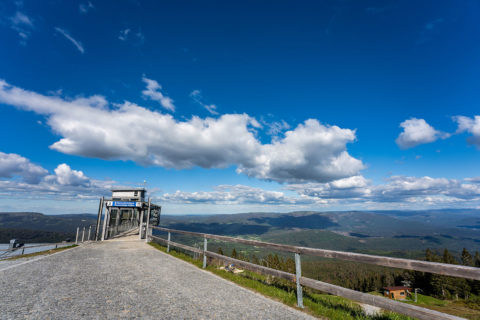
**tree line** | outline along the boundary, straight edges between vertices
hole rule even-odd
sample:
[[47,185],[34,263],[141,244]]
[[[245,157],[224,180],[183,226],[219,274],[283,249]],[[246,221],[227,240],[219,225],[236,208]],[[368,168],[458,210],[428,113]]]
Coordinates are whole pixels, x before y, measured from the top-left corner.
[[[398,285],[407,285],[413,289],[417,288],[427,295],[442,299],[462,299],[474,301],[480,303],[478,296],[480,296],[480,281],[440,275],[416,271],[411,271],[356,263],[352,262],[327,259],[312,261],[302,261],[302,272],[304,276],[334,284],[351,289],[363,292],[382,291],[384,287]],[[289,257],[282,257],[275,254],[269,254],[261,258],[254,255],[248,256],[238,252],[234,248],[231,253],[231,257],[275,269],[295,274],[295,261]],[[425,255],[426,261],[456,264],[480,268],[480,254],[477,250],[473,256],[465,247],[458,259],[445,248],[442,254],[426,248]],[[219,247],[218,254],[224,254],[223,250]]]

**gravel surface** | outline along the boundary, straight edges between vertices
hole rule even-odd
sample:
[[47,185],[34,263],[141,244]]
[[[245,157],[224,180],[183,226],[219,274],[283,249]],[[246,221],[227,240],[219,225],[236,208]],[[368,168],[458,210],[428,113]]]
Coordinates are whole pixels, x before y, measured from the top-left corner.
[[0,271],[0,319],[107,319],[130,318],[155,319],[312,319],[308,315],[245,289],[214,275],[159,251],[133,237],[129,240],[113,240],[100,243],[91,243],[2,271]]

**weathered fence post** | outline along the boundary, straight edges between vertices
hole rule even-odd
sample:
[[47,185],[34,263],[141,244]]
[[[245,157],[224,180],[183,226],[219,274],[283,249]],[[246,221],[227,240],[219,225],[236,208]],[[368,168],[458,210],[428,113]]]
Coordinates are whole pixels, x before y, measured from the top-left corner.
[[21,256],[22,255],[24,254],[25,247],[23,245],[22,250]]
[[171,238],[171,234],[172,233],[168,232],[167,243],[167,254],[170,250],[170,244]]
[[82,244],[84,242],[85,228],[86,227],[83,227],[82,236],[82,242],[81,240]]
[[58,244],[56,244],[55,247],[56,250],[58,248]]
[[207,248],[207,239],[208,238],[204,237],[204,241],[203,258],[203,268],[205,269],[207,265],[207,258],[206,254]]
[[91,231],[92,227],[90,224],[89,228],[87,241],[90,241]]
[[77,227],[76,237],[75,244],[78,244],[79,228],[80,227]]
[[301,308],[304,308],[303,303],[303,295],[302,288],[300,283],[301,273],[301,263],[300,254],[296,253],[295,252],[295,257],[296,275],[297,295],[297,306]]

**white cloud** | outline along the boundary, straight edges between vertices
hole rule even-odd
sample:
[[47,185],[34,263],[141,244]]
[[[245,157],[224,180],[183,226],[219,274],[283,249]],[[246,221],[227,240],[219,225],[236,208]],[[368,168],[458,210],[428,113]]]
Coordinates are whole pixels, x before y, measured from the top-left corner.
[[173,112],[175,111],[175,107],[172,99],[164,95],[161,91],[162,87],[161,86],[157,81],[151,79],[147,79],[144,75],[141,80],[146,83],[147,87],[146,89],[142,91],[142,96],[143,94],[144,98],[148,98],[161,104],[164,108]]
[[11,178],[17,176],[21,177],[25,181],[29,183],[36,183],[40,181],[43,177],[47,175],[48,171],[41,167],[32,163],[27,159],[17,154],[9,154],[0,152],[0,178]]
[[26,40],[30,37],[31,33],[31,32],[34,28],[34,23],[33,25],[32,19],[25,14],[19,11],[17,11],[14,16],[10,17],[11,28],[16,31],[20,38],[20,42],[22,45],[26,45]]
[[128,102],[118,105],[111,106],[106,99],[100,96],[92,96],[87,98],[67,99],[56,96],[47,96],[13,86],[0,79],[0,102],[12,106],[46,116],[48,125],[62,138],[49,147],[55,150],[68,154],[105,159],[131,160],[144,165],[152,165],[178,169],[195,167],[210,168],[225,168],[233,165],[237,166],[237,171],[260,179],[291,183],[310,182],[327,182],[357,175],[364,167],[362,162],[348,154],[345,144],[355,141],[355,131],[334,126],[326,126],[313,119],[309,119],[292,130],[286,132],[284,138],[276,140],[269,144],[261,144],[254,132],[262,126],[255,119],[245,114],[224,114],[217,118],[201,118],[194,116],[190,120],[181,121],[174,119],[172,115],[150,110]]
[[239,165],[237,171],[253,177],[280,182],[296,183],[309,181],[326,182],[356,175],[364,168],[363,162],[350,156],[346,150],[346,144],[355,141],[356,137],[354,130],[340,128],[336,126],[329,126],[323,125],[314,119],[309,119],[292,130],[286,132],[284,138],[275,140],[270,144],[266,144],[257,149],[256,153],[251,154],[251,158]]
[[403,131],[396,140],[397,145],[402,149],[406,149],[414,147],[423,144],[430,143],[435,141],[439,138],[447,138],[449,135],[436,130],[423,119],[413,118],[406,120],[399,125],[403,128]]
[[79,9],[80,13],[85,14],[86,14],[92,9],[94,9],[94,5],[89,1],[85,2],[87,3],[80,3],[79,5]]
[[174,193],[166,193],[161,196],[159,200],[163,202],[178,203],[184,204],[201,203],[226,204],[232,205],[245,204],[259,204],[278,205],[313,204],[317,202],[315,199],[305,196],[290,197],[286,196],[284,192],[276,191],[269,191],[258,188],[242,185],[220,185],[215,188],[215,191],[189,192],[184,192],[179,190]]
[[346,203],[356,202],[358,203],[362,202],[381,203],[387,202],[394,203],[419,203],[431,201],[433,199],[439,203],[454,202],[476,201],[480,200],[480,185],[477,178],[468,178],[461,180],[442,178],[397,176],[393,176],[386,180],[386,184],[381,184],[375,185],[370,181],[361,176],[352,177],[322,184],[314,183],[289,185],[287,189],[295,191],[301,195],[328,200],[339,199]]
[[82,185],[88,187],[90,183],[90,179],[84,175],[82,171],[73,170],[66,164],[61,164],[54,170],[55,174],[55,178],[58,184],[63,185],[78,186]]
[[203,102],[203,97],[200,90],[194,90],[190,93],[190,97],[197,103],[207,110],[210,114],[214,115],[218,115],[219,113],[215,110],[217,109],[216,105],[212,104],[207,104]]
[[477,115],[471,118],[464,116],[457,116],[452,119],[458,124],[457,133],[467,132],[473,135],[467,139],[469,143],[474,145],[480,149],[480,116]]
[[267,132],[267,134],[275,136],[286,130],[290,129],[290,126],[286,121],[282,120],[280,121],[276,121],[269,123],[265,122],[261,122],[263,123],[269,128]]
[[87,198],[96,199],[102,195],[106,195],[113,185],[114,181],[103,181],[91,179],[81,171],[73,170],[65,163],[57,166],[52,174],[42,167],[32,163],[29,159],[23,157],[17,154],[9,154],[0,152],[0,197],[19,198],[53,198],[58,195],[61,199],[76,198]]
[[69,33],[69,32],[64,29],[57,27],[55,27],[55,30],[59,33],[61,34],[67,39],[83,54],[85,51],[83,46],[81,42],[73,38]]

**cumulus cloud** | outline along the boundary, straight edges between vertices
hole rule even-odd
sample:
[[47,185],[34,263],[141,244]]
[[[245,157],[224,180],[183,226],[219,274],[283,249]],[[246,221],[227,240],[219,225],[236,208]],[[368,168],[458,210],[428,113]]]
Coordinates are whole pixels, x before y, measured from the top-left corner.
[[81,42],[73,38],[67,30],[57,27],[55,27],[55,30],[62,35],[68,40],[83,54],[85,51],[83,46]]
[[355,141],[355,131],[321,124],[317,120],[309,119],[292,130],[286,132],[284,138],[276,140],[269,144],[261,144],[254,132],[261,127],[257,120],[245,114],[224,114],[217,118],[201,118],[194,116],[190,120],[181,121],[174,119],[172,115],[150,110],[129,102],[111,106],[107,100],[99,95],[86,98],[68,99],[55,96],[47,96],[13,86],[0,79],[0,102],[12,106],[46,116],[48,125],[62,138],[49,147],[63,153],[105,159],[132,160],[143,165],[152,165],[179,169],[196,167],[209,168],[223,168],[235,165],[239,173],[261,179],[288,183],[311,182],[327,182],[357,175],[364,167],[362,161],[352,157],[346,150],[346,144]]
[[47,175],[48,171],[41,167],[31,162],[27,159],[17,154],[9,153],[11,154],[0,152],[0,178],[11,178],[17,176],[21,177],[25,182],[32,183],[38,183],[43,177]]
[[473,135],[467,139],[469,143],[474,145],[480,149],[480,116],[475,116],[471,118],[464,116],[455,116],[454,121],[458,123],[457,133],[467,132]]
[[101,195],[105,195],[113,187],[114,181],[103,181],[92,179],[85,175],[82,171],[74,170],[68,165],[64,163],[57,166],[51,174],[41,166],[34,164],[28,159],[17,154],[0,152],[0,197],[6,197],[51,198],[57,195],[63,199],[74,198],[87,198],[96,199]]
[[288,192],[280,191],[272,191],[241,185],[222,185],[215,187],[213,191],[184,192],[179,190],[173,193],[165,193],[158,199],[163,202],[185,204],[204,204],[243,205],[247,204],[268,205],[304,205],[311,207],[329,205],[340,205],[345,208],[351,205],[355,207],[384,208],[386,204],[393,204],[397,207],[409,206],[410,208],[441,207],[448,205],[468,206],[477,204],[480,199],[480,178],[468,178],[461,180],[441,178],[423,177],[392,176],[383,183],[376,184],[360,175],[324,183],[289,184],[283,188]]
[[269,191],[258,188],[242,185],[221,185],[216,187],[214,191],[186,192],[178,190],[174,193],[166,193],[161,196],[161,201],[186,204],[199,203],[226,204],[261,204],[278,205],[313,204],[317,202],[316,200],[307,196],[302,196],[292,197],[286,196],[284,192],[278,191]]
[[219,113],[215,110],[217,109],[216,105],[212,104],[207,104],[203,101],[203,97],[200,90],[194,90],[190,93],[190,97],[197,103],[207,110],[210,114],[214,115],[218,115]]
[[296,184],[289,185],[286,189],[298,192],[299,194],[315,198],[326,199],[347,199],[351,200],[356,199],[364,199],[370,195],[372,191],[370,188],[372,182],[360,175],[347,178],[340,179],[327,183],[318,183]]
[[141,81],[145,82],[147,86],[145,90],[142,91],[142,95],[147,99],[147,98],[151,100],[156,101],[161,104],[162,107],[173,112],[175,111],[175,107],[172,99],[164,95],[161,91],[162,87],[157,81],[147,78],[143,76]]
[[407,120],[406,120],[399,125],[403,128],[403,131],[396,140],[397,145],[402,149],[406,149],[414,147],[423,144],[430,143],[435,141],[439,138],[445,138],[449,136],[449,135],[436,130],[423,119],[412,118]]
[[480,200],[480,186],[478,178],[468,178],[461,180],[442,178],[398,176],[393,176],[386,180],[386,183],[375,185],[370,181],[361,176],[352,177],[322,184],[315,183],[303,184],[294,184],[287,187],[289,190],[293,190],[301,195],[328,200],[337,199],[343,200],[343,202],[396,203],[406,202],[413,203],[429,202],[436,203],[475,201]]
[[24,45],[26,44],[26,40],[30,37],[31,33],[31,32],[34,28],[34,25],[32,19],[25,14],[19,11],[17,11],[14,16],[13,15],[10,19],[10,25],[13,30],[15,30],[20,38],[20,42],[23,46]]
[[320,182],[326,182],[356,175],[364,168],[363,162],[350,156],[346,150],[346,144],[355,141],[356,137],[354,130],[340,128],[336,126],[327,126],[314,119],[309,119],[292,130],[286,132],[284,138],[275,140],[270,144],[261,145],[248,161],[240,163],[237,171],[260,179],[292,183],[313,181]]

